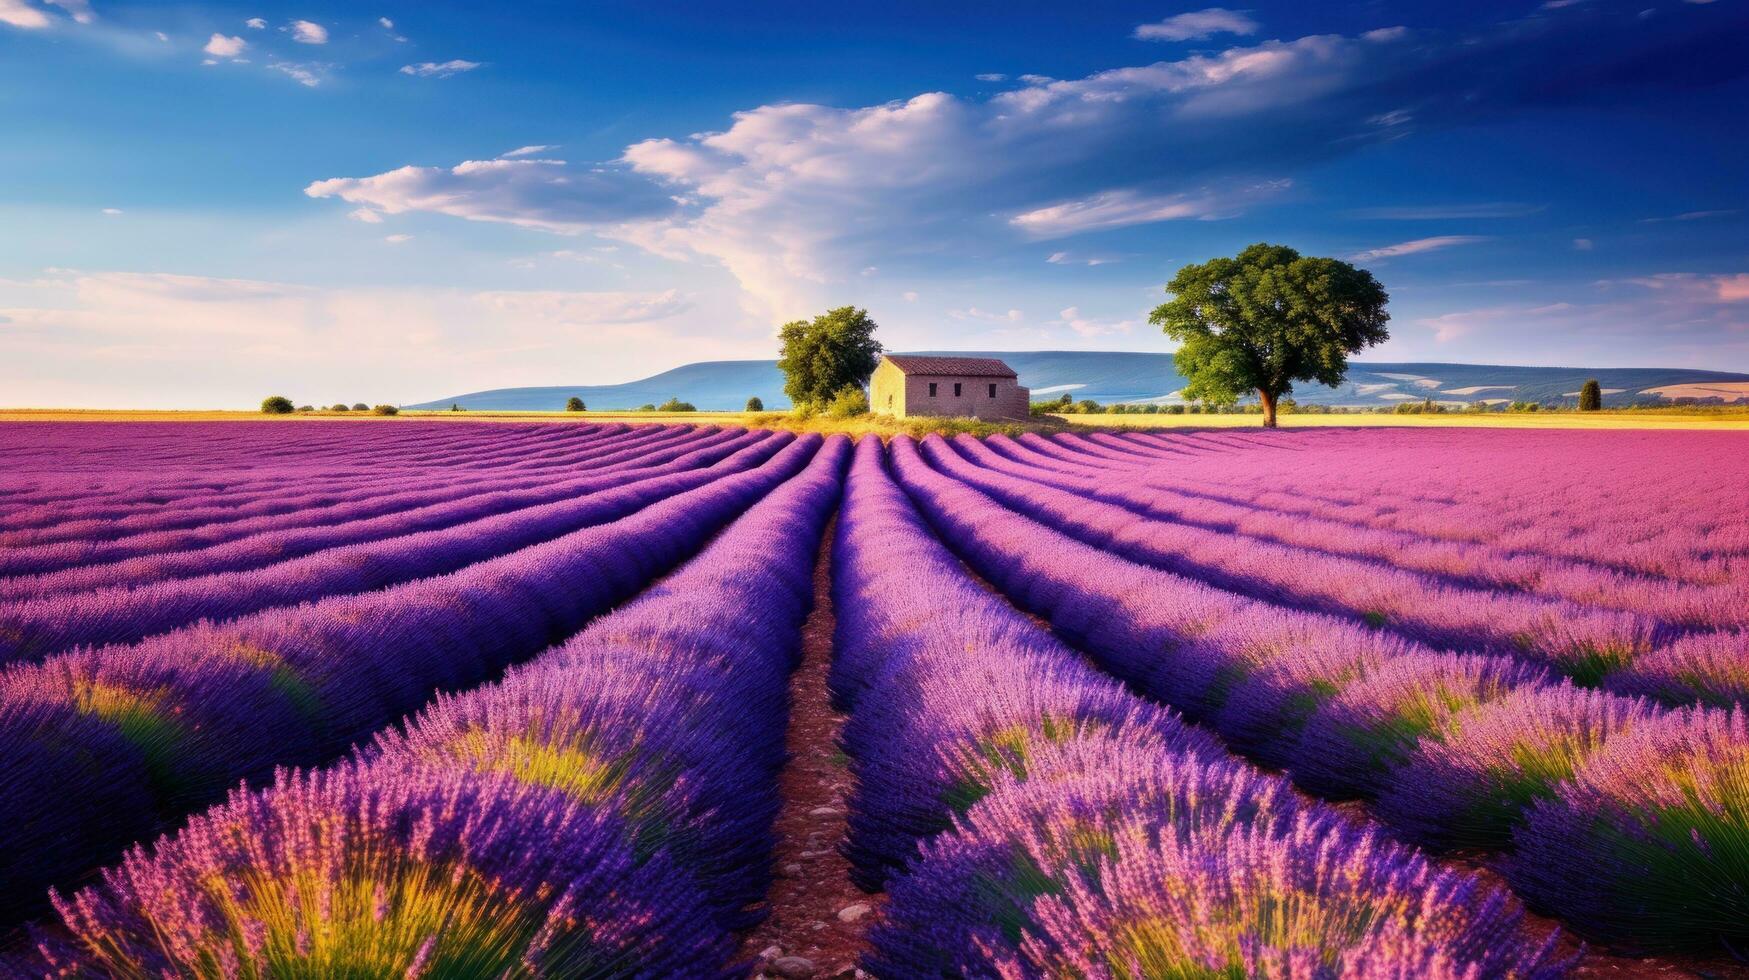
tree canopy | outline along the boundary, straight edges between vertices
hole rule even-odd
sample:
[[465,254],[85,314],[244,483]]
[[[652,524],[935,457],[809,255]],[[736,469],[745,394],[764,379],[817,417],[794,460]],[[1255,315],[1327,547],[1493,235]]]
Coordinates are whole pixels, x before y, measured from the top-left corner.
[[1589,379],[1582,385],[1579,397],[1579,410],[1584,411],[1599,411],[1602,407],[1602,395],[1599,383],[1596,379]]
[[266,414],[289,414],[295,410],[292,402],[284,396],[274,395],[263,400],[259,411]]
[[1152,311],[1149,320],[1182,345],[1174,357],[1177,370],[1188,380],[1183,397],[1221,404],[1230,403],[1255,390],[1263,406],[1265,426],[1275,427],[1277,402],[1298,381],[1337,386],[1345,379],[1348,356],[1388,338],[1387,294],[1370,272],[1334,258],[1306,257],[1290,247],[1260,243],[1248,247],[1235,256],[1182,267],[1165,289],[1174,297]]
[[873,336],[878,326],[863,309],[847,306],[831,310],[809,321],[797,320],[783,325],[780,331],[781,348],[779,366],[786,376],[785,392],[796,405],[824,405],[845,387],[862,387],[874,369],[884,348]]
[[765,407],[761,398],[757,396],[750,396],[745,405],[745,411],[750,412],[761,412],[765,411]]
[[586,406],[584,401],[580,397],[572,396],[567,399],[565,407],[565,411],[570,412],[581,412],[586,411]]

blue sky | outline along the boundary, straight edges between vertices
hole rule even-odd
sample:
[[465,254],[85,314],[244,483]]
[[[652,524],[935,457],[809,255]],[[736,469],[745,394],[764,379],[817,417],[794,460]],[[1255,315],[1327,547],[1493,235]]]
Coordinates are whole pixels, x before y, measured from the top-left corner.
[[490,386],[618,382],[696,359],[772,356],[777,323],[847,302],[870,308],[890,348],[1171,349],[1145,318],[1176,268],[1265,239],[1371,267],[1392,294],[1393,338],[1368,358],[1600,366],[1692,366],[1749,371],[1749,31],[1745,0],[1201,5],[887,2],[882,4],[200,3],[0,0],[0,405],[244,406],[276,390],[302,401],[411,401]]

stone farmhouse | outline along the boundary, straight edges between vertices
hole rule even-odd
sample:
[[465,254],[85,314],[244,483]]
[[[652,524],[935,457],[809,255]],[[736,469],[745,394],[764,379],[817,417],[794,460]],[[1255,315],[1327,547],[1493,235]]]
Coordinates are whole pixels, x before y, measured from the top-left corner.
[[870,377],[870,410],[897,417],[926,416],[972,417],[990,421],[1027,419],[1029,412],[1029,389],[1018,385],[1016,372],[999,359],[939,356],[885,355]]

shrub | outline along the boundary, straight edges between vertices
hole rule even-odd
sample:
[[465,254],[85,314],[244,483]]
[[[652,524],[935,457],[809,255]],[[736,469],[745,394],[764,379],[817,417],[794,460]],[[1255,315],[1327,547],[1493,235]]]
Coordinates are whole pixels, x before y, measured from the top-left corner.
[[366,411],[370,410],[370,406],[363,402],[359,402],[352,405],[351,409],[354,411]]
[[752,396],[747,400],[744,410],[748,412],[762,412],[766,410],[762,399],[757,396]]
[[386,404],[380,404],[373,407],[371,410],[374,414],[381,416],[392,416],[397,415],[399,410],[397,406]]
[[1185,414],[1187,410],[1187,406],[1183,404],[1172,404],[1164,407],[1167,414],[1181,415]]
[[839,390],[826,405],[825,413],[834,418],[849,418],[869,413],[869,405],[866,394],[860,387],[850,386]]
[[657,410],[657,406],[653,403],[645,403],[637,408],[636,411],[643,412],[653,412]]
[[666,412],[693,412],[697,411],[696,407],[691,403],[682,401],[672,397],[656,408],[657,411]]
[[566,402],[564,410],[568,412],[582,412],[587,410],[585,403],[580,397],[572,396]]
[[330,407],[329,411],[340,412],[345,412],[349,410],[349,406],[343,403],[336,403]]
[[1579,410],[1584,411],[1599,411],[1602,406],[1602,396],[1599,382],[1595,379],[1589,379],[1583,383],[1579,397]]
[[311,405],[304,405],[297,408],[297,412],[312,412],[316,409]]
[[1086,399],[1074,404],[1073,408],[1074,412],[1081,414],[1101,414],[1104,410],[1100,404],[1091,399]]
[[260,411],[265,414],[288,414],[294,411],[294,405],[287,397],[276,395],[266,398],[261,404]]
[[452,412],[459,412],[465,410],[457,403],[452,403],[449,410]]

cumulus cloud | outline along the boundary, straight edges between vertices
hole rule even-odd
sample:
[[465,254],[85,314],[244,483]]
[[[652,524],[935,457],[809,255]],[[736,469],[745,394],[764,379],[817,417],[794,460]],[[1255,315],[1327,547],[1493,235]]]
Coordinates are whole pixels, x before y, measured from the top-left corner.
[[322,45],[329,42],[329,31],[321,24],[306,20],[294,20],[287,26],[294,42],[313,45]]
[[379,17],[378,22],[384,29],[393,30],[395,25],[391,19],[387,17]]
[[457,59],[442,62],[425,62],[406,65],[399,69],[400,73],[415,77],[436,78],[446,78],[461,73],[472,71],[481,67],[484,63]]
[[1369,261],[1423,253],[1467,244],[1471,244],[1488,240],[1485,236],[1461,235],[1447,235],[1445,236],[1433,236],[1366,250],[1353,254],[1350,258],[1355,261]]
[[259,30],[264,30],[267,26],[267,22],[264,18],[258,17],[254,17],[245,21],[245,26],[250,29]]
[[[419,167],[311,186],[312,196],[337,196],[387,212],[418,209],[564,232],[592,231],[668,259],[720,266],[740,284],[748,313],[782,320],[816,307],[871,263],[902,276],[953,254],[972,259],[1010,252],[1026,240],[1081,235],[1153,222],[1220,218],[1267,205],[1303,169],[1391,138],[1400,130],[1372,120],[1412,109],[1416,127],[1464,124],[1549,98],[1550,64],[1573,56],[1569,39],[1534,21],[1455,39],[1387,26],[1360,34],[1269,40],[1065,79],[1023,74],[1020,86],[979,98],[932,91],[884,104],[844,107],[799,103],[763,105],[735,113],[722,129],[634,143],[609,167],[510,157],[451,169]],[[1595,68],[1641,42],[1637,25],[1583,52]],[[1368,257],[1403,255],[1468,242],[1476,236],[1444,236],[1368,250]],[[1610,85],[1559,92],[1562,99],[1603,98]],[[1610,72],[1589,68],[1581,73],[1597,81]]]
[[1177,41],[1206,39],[1218,34],[1250,35],[1257,32],[1260,25],[1245,13],[1216,7],[1176,15],[1155,23],[1141,25],[1136,28],[1133,35],[1137,40]]
[[228,36],[215,32],[203,48],[204,52],[214,58],[235,58],[241,55],[249,46],[247,41],[237,36]]
[[307,186],[304,193],[313,198],[336,198],[386,214],[426,211],[479,221],[498,222],[562,233],[579,233],[598,227],[665,214],[675,207],[666,193],[617,166],[582,168],[552,160],[500,160],[468,161],[451,168],[410,166],[369,177],[320,180]]

